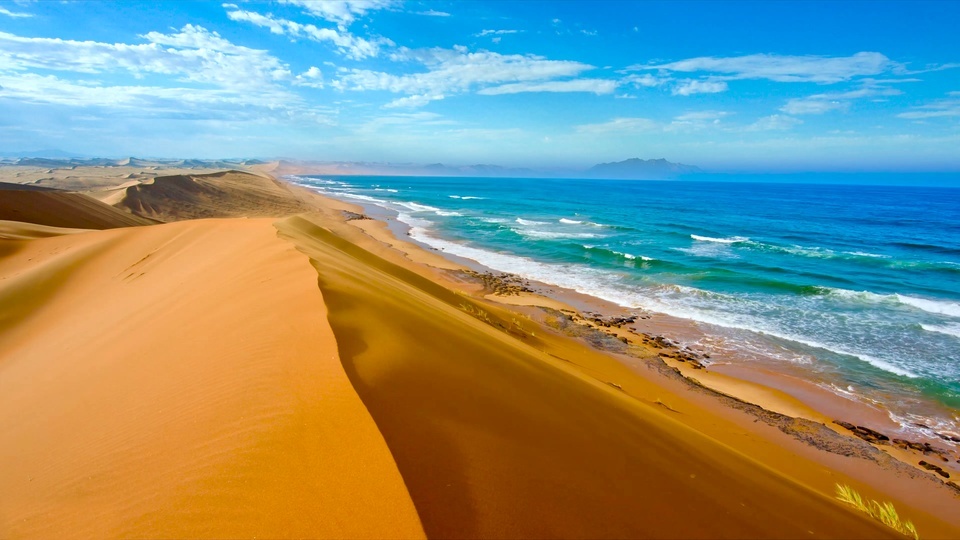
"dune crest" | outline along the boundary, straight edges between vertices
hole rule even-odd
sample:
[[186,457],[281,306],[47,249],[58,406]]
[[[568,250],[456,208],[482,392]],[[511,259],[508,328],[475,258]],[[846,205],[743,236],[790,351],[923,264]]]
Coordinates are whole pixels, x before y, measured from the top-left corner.
[[319,271],[319,285],[329,308],[329,318],[346,371],[390,446],[429,537],[616,537],[620,538],[779,537],[895,537],[887,530],[670,418],[666,413],[603,382],[604,374],[616,374],[623,387],[643,385],[612,358],[579,348],[569,349],[555,337],[538,334],[538,327],[505,311],[456,293],[412,271],[385,260],[304,217],[296,216],[277,222],[281,235],[296,243]]
[[6,307],[0,330],[0,537],[423,537],[419,519],[383,439],[343,371],[315,273],[293,246],[277,238],[269,219],[252,220],[208,220],[21,240],[17,250],[0,258],[0,303]]

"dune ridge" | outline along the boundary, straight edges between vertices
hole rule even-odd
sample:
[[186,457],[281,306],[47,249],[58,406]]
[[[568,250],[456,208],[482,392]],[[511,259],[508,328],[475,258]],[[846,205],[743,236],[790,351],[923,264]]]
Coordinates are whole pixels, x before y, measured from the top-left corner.
[[155,220],[133,215],[80,193],[62,191],[26,185],[0,183],[0,220],[16,221],[63,228],[104,229],[154,224]]
[[847,510],[671,419],[662,412],[584,374],[581,370],[605,370],[614,362],[578,349],[575,355],[536,333],[534,326],[492,306],[480,305],[360,248],[301,216],[277,222],[280,233],[309,255],[319,274],[319,286],[329,306],[329,318],[346,371],[389,444],[429,537],[595,537],[680,538],[719,536],[742,537],[895,537],[890,531]]
[[292,190],[288,184],[282,183],[268,176],[233,170],[216,173],[206,174],[163,176],[127,187],[123,196],[116,206],[139,216],[165,221],[222,217],[275,217],[313,210],[314,206],[303,200],[304,196]]
[[418,517],[383,439],[343,372],[315,274],[302,255],[277,237],[270,220],[205,220],[32,239],[12,255],[0,258],[0,304],[6,307],[0,327],[0,537],[423,537]]

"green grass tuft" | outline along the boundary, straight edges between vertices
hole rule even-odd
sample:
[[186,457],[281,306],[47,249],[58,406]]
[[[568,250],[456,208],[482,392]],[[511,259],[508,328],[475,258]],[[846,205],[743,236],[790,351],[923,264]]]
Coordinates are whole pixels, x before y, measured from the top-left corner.
[[919,540],[918,532],[911,521],[902,521],[891,501],[882,503],[872,500],[868,502],[863,499],[859,493],[849,486],[836,484],[837,499],[852,506],[900,533],[913,538]]

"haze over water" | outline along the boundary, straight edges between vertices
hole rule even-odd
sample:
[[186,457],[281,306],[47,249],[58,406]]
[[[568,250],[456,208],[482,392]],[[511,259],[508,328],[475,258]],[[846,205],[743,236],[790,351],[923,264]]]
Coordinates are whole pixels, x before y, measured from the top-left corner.
[[956,430],[960,396],[960,189],[931,187],[763,184],[537,179],[378,177],[311,177],[297,180],[322,192],[352,202],[389,208],[410,228],[410,237],[450,254],[466,257],[489,267],[586,293],[631,308],[641,308],[695,321],[709,335],[698,345],[714,348],[735,344],[740,360],[798,371],[833,391],[886,405],[900,424],[923,423],[937,429]]

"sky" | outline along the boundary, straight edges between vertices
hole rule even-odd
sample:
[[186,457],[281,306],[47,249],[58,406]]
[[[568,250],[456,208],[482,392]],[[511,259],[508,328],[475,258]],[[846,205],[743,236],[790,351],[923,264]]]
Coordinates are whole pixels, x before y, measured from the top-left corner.
[[408,163],[485,164],[562,169],[633,158],[663,158],[717,172],[864,171],[960,172],[960,1],[908,2],[750,2],[556,1],[280,0],[268,2],[0,0],[0,155],[54,148],[81,155],[186,158],[271,158]]

